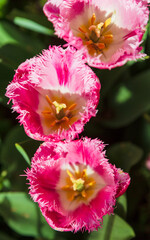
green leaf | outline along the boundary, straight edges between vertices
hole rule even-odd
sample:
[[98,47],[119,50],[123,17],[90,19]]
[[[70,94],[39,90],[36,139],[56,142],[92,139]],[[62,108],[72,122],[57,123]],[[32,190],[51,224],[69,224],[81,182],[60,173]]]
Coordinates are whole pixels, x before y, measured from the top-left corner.
[[43,34],[47,35],[52,36],[54,35],[54,31],[35,22],[29,19],[20,17],[15,17],[14,19],[14,23],[19,26],[27,29],[30,30]]
[[[24,177],[21,176],[19,176],[24,174],[24,171],[27,167],[28,166],[24,159],[18,152],[15,146],[15,143],[18,142],[24,141],[28,141],[29,139],[26,135],[24,131],[23,127],[17,126],[18,127],[14,127],[7,135],[5,139],[2,143],[0,159],[1,159],[2,169],[7,171],[8,175],[10,181],[12,186],[11,187],[12,191],[21,191],[24,189],[26,189],[26,181]],[[32,146],[33,145],[29,146],[32,147]]]
[[127,208],[127,202],[126,195],[124,194],[118,198],[117,199],[117,206],[114,211],[114,212],[124,219],[126,218]]
[[23,50],[25,50],[33,54],[38,53],[44,48],[44,46],[43,44],[37,37],[31,36],[28,34],[22,31],[17,27],[13,25],[13,24],[8,21],[4,20],[0,20],[0,31],[1,35],[0,40],[0,47],[1,47],[7,44],[15,44],[19,45],[25,49]]
[[[18,17],[23,19],[24,18],[36,23],[47,28],[48,29],[52,29],[53,31],[53,24],[49,21],[47,21],[47,17],[43,14],[41,14],[34,12],[34,14],[28,10],[29,11],[22,11],[19,9],[14,8],[7,17],[10,21],[14,22],[14,20],[17,16],[18,19]],[[44,3],[41,5],[44,6]]]
[[42,143],[41,141],[36,141],[32,139],[28,139],[28,140],[20,142],[19,141],[19,145],[20,145],[23,150],[24,148],[24,150],[27,154],[30,160],[32,157],[33,157],[36,151]]
[[0,0],[0,18],[3,18],[6,14],[8,12],[9,4],[9,0]]
[[110,215],[112,216],[107,215],[105,216],[104,217],[103,225],[102,229],[99,229],[98,232],[94,232],[90,234],[89,240],[99,240],[97,239],[104,240],[128,240],[132,239],[135,235],[134,231],[133,230],[129,224],[117,215]]
[[[39,53],[45,47],[43,43],[38,38],[33,35],[30,35],[9,22],[5,20],[0,20],[0,31],[1,35],[0,40],[0,62],[4,65],[8,66],[8,67],[13,69],[17,69],[18,65],[19,65],[27,59],[28,59]],[[10,77],[9,81],[13,79],[11,78]]]
[[11,228],[18,233],[25,236],[43,237],[47,237],[49,239],[53,239],[54,235],[54,232],[47,223],[45,219],[42,217],[38,207],[34,202],[30,200],[29,196],[25,193],[22,192],[18,193],[12,192],[8,192],[10,193],[0,193],[0,213],[3,218],[10,228]]
[[111,163],[117,165],[115,166],[121,168],[125,171],[129,172],[132,166],[139,162],[141,159],[143,155],[143,153],[142,149],[133,144],[129,142],[119,142],[121,143],[117,143],[108,148],[107,153],[108,158],[109,158]]
[[17,143],[16,142],[15,146],[17,150],[18,150],[25,160],[29,165],[30,166],[31,165],[30,160],[27,154],[23,148]]
[[4,142],[2,143],[1,160],[2,164],[5,166],[6,170],[8,166],[8,170],[13,171],[20,168],[19,167],[23,162],[23,166],[27,166],[24,161],[23,157],[19,154],[15,147],[15,143],[17,142],[26,141],[29,139],[26,135],[24,131],[23,127],[17,126],[10,131],[6,137]]
[[117,199],[117,204],[118,202],[121,206],[122,205],[123,208],[126,214],[127,210],[127,200],[125,194],[121,196]]
[[150,95],[149,91],[150,87],[150,70],[147,71],[142,73],[121,83],[114,88],[112,90],[107,99],[107,104],[108,108],[101,122],[104,126],[114,128],[119,128],[125,126],[129,124],[135,120],[141,115],[150,109]]

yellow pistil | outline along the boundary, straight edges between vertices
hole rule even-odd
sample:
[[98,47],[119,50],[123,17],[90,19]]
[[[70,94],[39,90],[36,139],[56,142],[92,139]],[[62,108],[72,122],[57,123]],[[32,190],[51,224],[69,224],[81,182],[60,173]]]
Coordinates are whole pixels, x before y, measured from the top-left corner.
[[57,101],[54,101],[53,104],[54,105],[56,109],[56,113],[59,114],[61,110],[66,108],[67,107],[66,104],[62,103],[63,104],[59,104]]
[[86,182],[82,179],[80,178],[76,180],[74,180],[73,185],[73,190],[75,191],[79,191],[79,192],[83,190],[84,188],[84,182]]
[[67,184],[61,188],[62,190],[66,191],[68,198],[69,201],[74,201],[72,200],[78,199],[79,201],[82,200],[86,201],[94,192],[95,185],[96,183],[94,179],[90,177],[87,176],[87,169],[83,169],[82,171],[75,172],[73,173],[69,170],[68,169],[66,170],[68,177],[66,178],[66,182]]
[[83,44],[86,45],[90,55],[95,56],[100,54],[104,52],[102,51],[108,49],[109,45],[112,43],[113,39],[113,35],[111,31],[110,30],[112,23],[112,18],[114,17],[110,17],[105,20],[105,22],[102,22],[96,23],[96,17],[94,12],[89,22],[89,26],[87,27],[83,25],[79,27],[80,35],[81,39],[83,40]]

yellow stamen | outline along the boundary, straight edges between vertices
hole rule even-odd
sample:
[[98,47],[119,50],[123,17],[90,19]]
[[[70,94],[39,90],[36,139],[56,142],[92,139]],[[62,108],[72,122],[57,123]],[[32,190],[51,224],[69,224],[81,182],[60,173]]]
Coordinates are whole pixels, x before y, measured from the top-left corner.
[[70,185],[66,185],[60,188],[63,190],[70,190],[71,189]]
[[68,176],[69,174],[70,179],[72,182],[73,184],[75,180],[75,179],[72,173],[67,169],[67,171],[66,169]]
[[108,34],[104,36],[104,39],[105,43],[109,44],[110,43],[113,41],[113,35],[112,34]]
[[91,18],[91,25],[93,25],[95,23],[96,17],[94,12]]
[[112,34],[108,34],[103,37],[106,39],[113,39],[113,35]]
[[111,23],[111,17],[107,19],[106,20],[104,24],[104,28],[107,28]]
[[53,105],[53,104],[48,96],[49,95],[46,95],[46,99],[49,104],[52,105]]
[[42,111],[42,114],[50,114],[52,112],[50,111]]
[[87,195],[85,190],[84,189],[81,193],[82,197],[85,198],[87,197]]
[[65,117],[62,118],[61,121],[65,121],[69,122],[69,118],[65,116]]
[[94,181],[92,181],[88,183],[87,182],[86,187],[90,187],[96,184],[96,182]]
[[79,29],[82,34],[79,35],[83,41],[83,44],[87,46],[88,51],[90,55],[95,56],[99,55],[100,54],[104,52],[102,50],[108,49],[109,45],[110,44],[111,44],[113,40],[113,36],[109,30],[111,27],[114,21],[114,14],[110,17],[105,20],[105,22],[98,22],[100,23],[96,24],[96,16],[94,12],[92,16],[90,19],[89,23],[89,27],[85,27],[84,25],[80,26]]
[[96,182],[95,182],[94,178],[90,177],[87,176],[87,170],[86,168],[82,170],[81,170],[79,166],[78,170],[76,169],[75,168],[73,172],[67,169],[66,171],[68,176],[66,179],[66,185],[60,188],[66,192],[67,198],[69,201],[73,201],[75,200],[79,202],[82,201],[87,201],[95,191],[95,186]]
[[54,120],[51,124],[50,126],[52,127],[56,126],[54,125],[57,124],[57,120]]
[[87,47],[88,45],[93,44],[93,41],[91,40],[87,41],[86,42]]
[[86,27],[84,25],[81,27],[79,27],[79,29],[82,33],[86,33],[87,31]]
[[66,117],[64,117],[60,120],[54,120],[51,124],[50,126],[53,127],[56,125],[54,124],[60,123],[64,121],[69,122],[69,118],[65,116]]
[[63,104],[59,104],[57,101],[54,101],[53,104],[54,105],[56,109],[56,113],[59,114],[61,110],[66,108],[67,107],[66,104],[62,103]]
[[84,169],[82,173],[82,178],[86,178],[87,174],[86,171],[87,173],[87,169]]
[[98,47],[100,50],[105,48],[105,44],[103,43],[98,43],[98,45],[97,43]]
[[77,194],[75,193],[77,192],[73,192],[69,197],[68,201],[69,199],[69,201],[73,201]]
[[73,104],[70,106],[69,106],[68,110],[73,110],[76,106],[78,104],[75,103]]

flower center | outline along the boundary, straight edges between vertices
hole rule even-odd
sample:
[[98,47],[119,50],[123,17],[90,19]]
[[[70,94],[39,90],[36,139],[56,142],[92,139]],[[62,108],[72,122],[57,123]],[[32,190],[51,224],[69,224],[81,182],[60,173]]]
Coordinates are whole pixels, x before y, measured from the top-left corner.
[[81,39],[83,40],[83,44],[86,45],[88,50],[89,54],[93,56],[98,55],[103,52],[104,49],[107,49],[112,42],[113,40],[113,35],[110,29],[112,25],[112,17],[106,19],[105,22],[100,22],[96,23],[96,17],[94,12],[91,18],[89,26],[87,27],[84,25],[80,26],[79,28]]
[[55,127],[53,126],[60,125],[62,123],[66,123],[67,127],[69,126],[70,120],[73,116],[72,110],[73,111],[76,107],[76,103],[71,104],[68,108],[65,103],[58,103],[57,101],[53,101],[53,103],[50,98],[46,95],[46,99],[49,105],[49,110],[45,110],[41,112],[46,119],[48,116],[49,120],[52,120],[50,127]]
[[[102,176],[100,176],[98,172],[94,171],[88,164],[76,163],[69,163],[65,162],[61,167],[60,176],[58,182],[56,186],[57,193],[59,194],[60,201],[64,209],[68,211],[72,211],[76,209],[83,204],[88,205],[89,205],[92,200],[93,199],[97,196],[98,192],[106,186],[106,184]],[[76,158],[80,158],[79,154]],[[75,157],[75,153],[73,153],[74,158]],[[71,156],[68,156],[69,160]]]
[[80,172],[75,172],[73,173],[67,169],[66,171],[68,176],[66,179],[66,182],[67,184],[61,188],[62,190],[66,191],[68,197],[67,197],[69,201],[77,200],[80,201],[84,201],[89,199],[93,193],[94,192],[94,188],[96,183],[94,179],[92,177],[88,177],[87,174],[87,169],[85,169]]

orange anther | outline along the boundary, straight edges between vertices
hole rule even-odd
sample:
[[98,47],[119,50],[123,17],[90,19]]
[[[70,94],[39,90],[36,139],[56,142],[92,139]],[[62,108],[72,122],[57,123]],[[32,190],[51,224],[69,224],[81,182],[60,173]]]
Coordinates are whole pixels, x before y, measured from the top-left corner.
[[93,25],[95,23],[96,17],[94,12],[91,18],[91,25]]
[[79,27],[79,29],[82,33],[86,33],[87,31],[86,27],[84,25],[81,27]]
[[98,43],[97,45],[100,50],[104,49],[105,48],[105,44],[103,43]]
[[86,42],[87,47],[88,45],[93,44],[93,41],[91,40],[87,41]]
[[68,110],[73,110],[76,106],[78,104],[74,103],[70,106],[69,106]]
[[53,127],[54,127],[57,122],[57,120],[54,120],[50,126]]
[[85,198],[87,197],[87,195],[85,190],[84,189],[81,193],[82,197]]
[[46,114],[50,114],[52,112],[50,111],[42,111],[41,113],[45,115]]
[[113,39],[113,35],[112,34],[108,34],[103,36],[105,37],[103,38],[108,39]]
[[61,121],[65,121],[69,122],[69,118],[65,116],[65,117],[62,118]]
[[46,99],[49,104],[52,105],[53,105],[53,104],[49,97],[47,96],[49,95],[46,95]]
[[97,183],[94,181],[92,181],[88,183],[87,182],[86,187],[91,187]]

